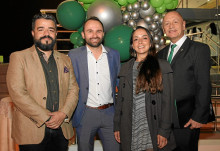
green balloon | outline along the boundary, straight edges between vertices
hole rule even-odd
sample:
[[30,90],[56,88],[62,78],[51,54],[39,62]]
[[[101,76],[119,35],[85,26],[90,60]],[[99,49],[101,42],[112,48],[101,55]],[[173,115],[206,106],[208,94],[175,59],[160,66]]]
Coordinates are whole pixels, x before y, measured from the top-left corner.
[[78,46],[83,46],[84,44],[84,39],[81,37],[79,37],[76,44]]
[[127,0],[128,3],[132,4],[137,1],[135,0]]
[[74,47],[75,48],[81,47],[75,44]]
[[78,2],[71,0],[67,0],[69,1],[65,1],[59,4],[56,15],[58,21],[63,27],[64,28],[70,30],[75,30],[81,27],[85,20],[86,14],[84,9]]
[[77,30],[81,35],[82,29],[83,31],[83,26],[82,26]]
[[166,4],[170,3],[174,0],[164,0],[164,2],[162,3]]
[[166,9],[173,9],[174,5],[174,3],[172,2],[170,3],[164,5],[166,5]]
[[93,3],[95,0],[77,0],[84,3],[89,4]]
[[178,4],[178,0],[173,0],[173,5],[174,3],[173,9],[175,9],[176,8]]
[[157,8],[156,7],[156,11],[159,13],[161,13],[165,12],[166,8],[165,4],[163,4],[163,5]]
[[83,9],[84,7],[85,11],[87,11],[91,4],[83,4]]
[[70,36],[70,41],[72,44],[76,44],[78,40],[81,36],[82,35],[78,32],[73,32]]
[[120,4],[122,6],[126,6],[127,4],[127,0],[118,0],[118,4]]
[[160,7],[163,3],[164,0],[150,0],[150,4],[155,8]]
[[118,25],[109,30],[106,34],[104,38],[104,45],[111,48],[116,50],[119,51],[120,55],[120,57],[121,61],[125,61],[129,59],[130,57],[130,51],[129,53],[130,47],[130,40],[131,34],[133,30],[132,28],[126,25]]

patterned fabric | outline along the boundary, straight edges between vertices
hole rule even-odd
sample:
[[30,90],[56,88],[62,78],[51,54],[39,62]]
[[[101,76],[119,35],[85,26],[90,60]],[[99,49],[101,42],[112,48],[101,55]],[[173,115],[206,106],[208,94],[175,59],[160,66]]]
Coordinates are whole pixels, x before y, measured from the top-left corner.
[[135,62],[133,68],[133,100],[132,119],[132,134],[131,151],[141,151],[153,148],[152,142],[149,129],[146,115],[145,100],[145,93],[142,92],[138,94],[135,93],[136,81],[136,77],[138,76],[138,72],[137,67],[139,63],[140,62]]

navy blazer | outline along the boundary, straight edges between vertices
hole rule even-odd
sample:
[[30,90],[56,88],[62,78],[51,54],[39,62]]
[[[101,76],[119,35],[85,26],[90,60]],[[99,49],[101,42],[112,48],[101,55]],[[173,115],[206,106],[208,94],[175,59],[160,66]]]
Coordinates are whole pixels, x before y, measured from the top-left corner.
[[[204,124],[212,120],[209,119],[210,115],[214,112],[209,110],[212,109],[211,100],[211,93],[210,70],[211,65],[210,50],[208,45],[190,40],[191,39],[187,38],[177,53],[174,57],[171,63],[171,67],[174,73],[174,98],[176,101],[180,127],[183,127],[188,121],[191,118],[196,121]],[[167,59],[168,54],[169,46],[166,47],[158,52],[158,57],[162,59]]]
[[[88,96],[89,88],[88,66],[87,55],[87,47],[85,46],[83,46],[78,48],[70,50],[68,54],[68,55],[71,59],[74,70],[75,75],[77,82],[79,86],[79,98],[77,107],[73,115],[73,119],[72,121],[73,127],[77,127],[79,125],[84,113],[86,106]],[[120,70],[120,56],[119,52],[110,48],[106,47],[105,48],[107,52],[107,55],[109,66],[111,83],[112,87],[112,96],[115,103],[115,92],[117,77]]]

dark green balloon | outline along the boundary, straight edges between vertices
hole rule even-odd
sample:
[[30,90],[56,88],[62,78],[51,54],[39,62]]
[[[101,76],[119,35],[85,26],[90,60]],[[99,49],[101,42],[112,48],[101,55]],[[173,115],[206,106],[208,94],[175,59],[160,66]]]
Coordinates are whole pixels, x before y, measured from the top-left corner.
[[79,46],[83,46],[84,44],[84,39],[80,36],[77,41],[76,45]]
[[116,50],[119,51],[120,55],[121,62],[122,61],[128,60],[130,56],[130,51],[129,53],[130,47],[130,40],[131,34],[133,30],[132,28],[126,25],[119,25],[112,28],[112,29],[107,32],[104,38],[104,45],[111,48]]
[[81,36],[82,35],[78,32],[73,32],[70,36],[70,40],[72,44],[76,44],[78,40]]
[[78,2],[70,0],[66,1],[65,1],[59,4],[59,7],[58,5],[56,16],[59,23],[60,24],[64,27],[63,28],[70,30],[76,30],[81,27],[85,20],[86,14],[84,9]]

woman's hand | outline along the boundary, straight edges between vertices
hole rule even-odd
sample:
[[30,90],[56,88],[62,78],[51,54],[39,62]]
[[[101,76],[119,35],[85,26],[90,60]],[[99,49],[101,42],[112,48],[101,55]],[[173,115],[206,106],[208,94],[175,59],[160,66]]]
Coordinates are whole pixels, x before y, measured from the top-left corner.
[[120,131],[116,131],[115,133],[114,131],[114,135],[117,142],[120,143]]
[[157,140],[158,148],[162,148],[167,145],[167,139],[164,137],[160,135],[157,135]]

